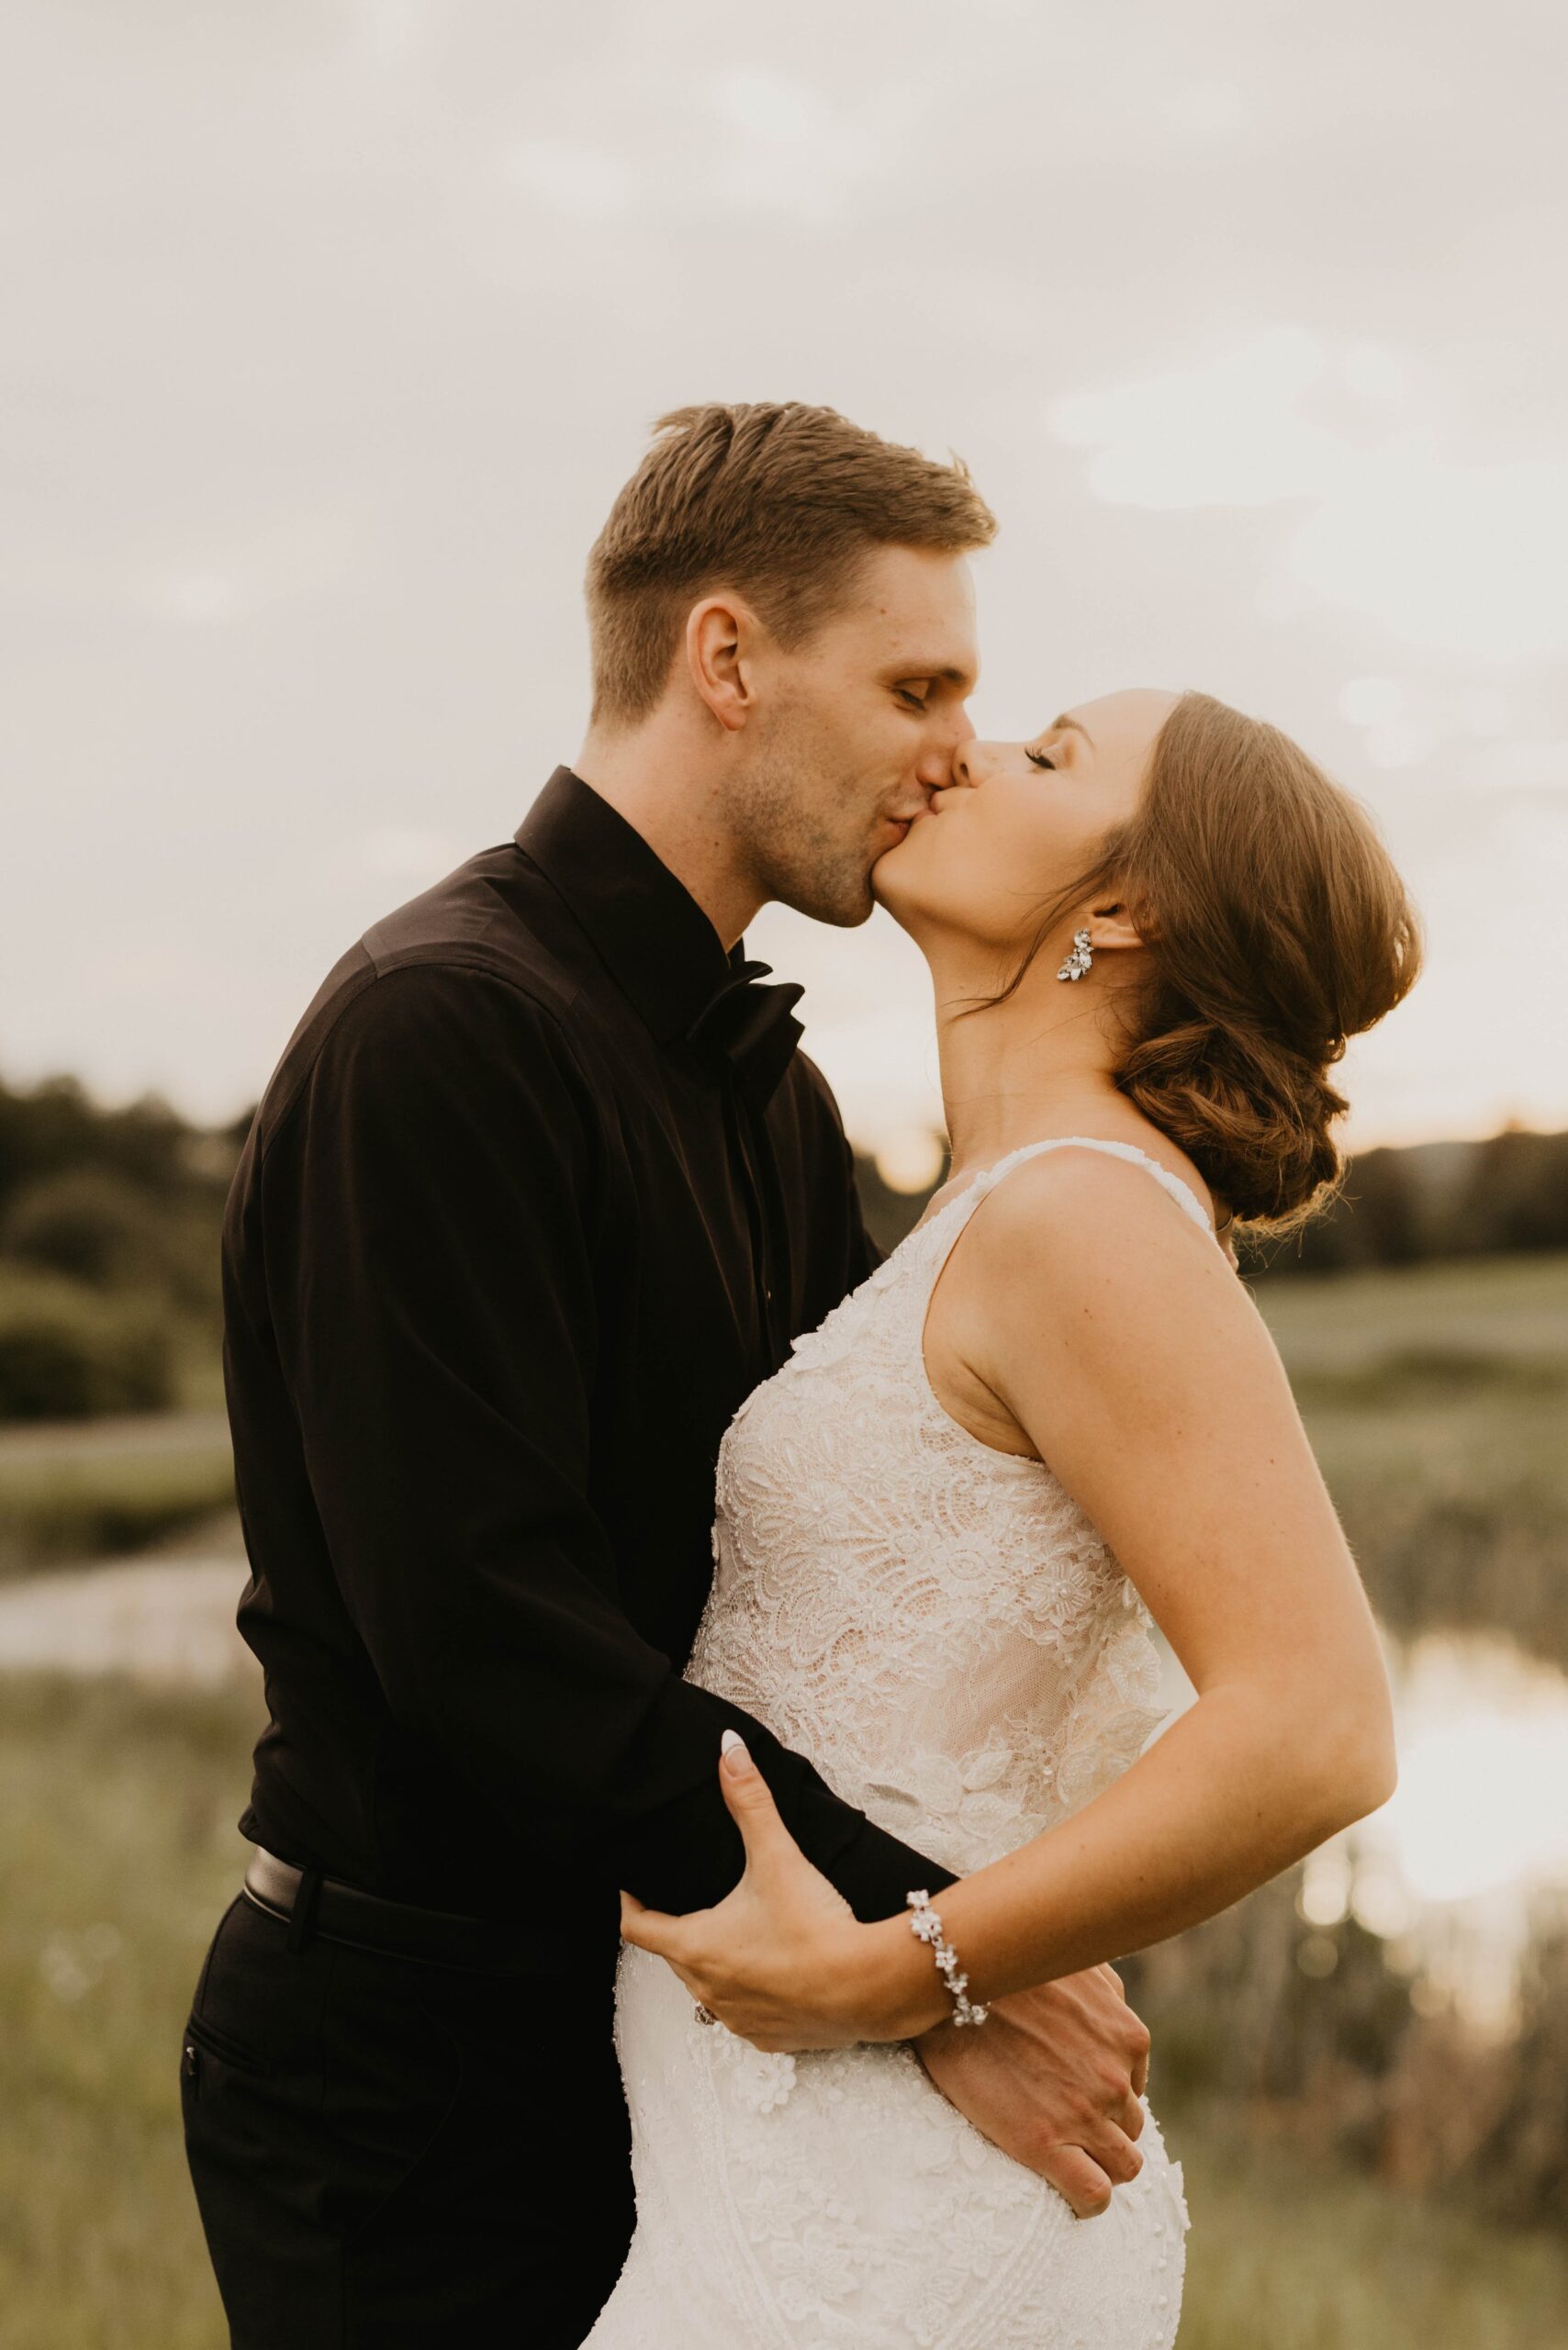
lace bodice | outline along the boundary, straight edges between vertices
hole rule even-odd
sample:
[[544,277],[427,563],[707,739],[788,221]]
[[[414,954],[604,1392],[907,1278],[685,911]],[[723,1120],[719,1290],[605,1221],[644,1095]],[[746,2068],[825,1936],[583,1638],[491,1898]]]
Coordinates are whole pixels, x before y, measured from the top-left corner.
[[[746,1707],[872,1818],[959,1874],[987,1864],[1084,1806],[1135,1759],[1162,1720],[1148,1613],[1089,1521],[1043,1463],[991,1450],[944,1412],[924,1372],[923,1329],[936,1279],[969,1218],[1012,1168],[1047,1149],[1086,1147],[1140,1163],[1207,1229],[1196,1198],[1130,1145],[1065,1138],[1016,1150],[932,1214],[740,1409],[718,1460],[715,1580],[687,1674]],[[689,1994],[664,1962],[628,1946],[618,1975],[617,2039],[633,2123],[639,2223],[625,2270],[584,2350],[1171,2350],[1179,2317],[1186,2212],[1181,2177],[1145,2100],[1144,2169],[1100,2220],[1079,2224],[1056,2191],[983,2139],[935,2088],[913,2050],[900,2042],[799,2055],[761,2053],[722,2028],[697,2028]]]
[[1022,1161],[1062,1147],[1095,1148],[1145,1166],[1206,1230],[1208,1219],[1187,1187],[1132,1146],[1066,1139],[1026,1146],[978,1176],[914,1231],[741,1408],[724,1438],[718,1464],[714,1583],[687,1676],[734,1700],[814,1762],[838,1792],[878,1823],[961,1874],[996,1859],[1086,1803],[1137,1757],[1162,1719],[1148,1613],[1091,1523],[1043,1463],[989,1449],[946,1415],[926,1378],[922,1337],[935,1284],[960,1233],[991,1190]]

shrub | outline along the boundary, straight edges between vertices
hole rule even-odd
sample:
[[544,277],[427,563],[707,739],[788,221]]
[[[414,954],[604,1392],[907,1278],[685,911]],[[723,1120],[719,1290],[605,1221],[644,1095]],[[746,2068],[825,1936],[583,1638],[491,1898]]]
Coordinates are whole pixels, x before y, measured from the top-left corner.
[[0,1252],[10,1259],[98,1288],[134,1286],[151,1281],[161,1283],[165,1276],[167,1252],[162,1242],[160,1218],[140,1191],[107,1169],[84,1166],[41,1179],[23,1188],[12,1201],[0,1225]]
[[0,1420],[68,1418],[166,1408],[174,1401],[175,1378],[174,1337],[167,1314],[153,1303],[136,1295],[113,1299],[62,1277],[7,1269],[0,1281]]

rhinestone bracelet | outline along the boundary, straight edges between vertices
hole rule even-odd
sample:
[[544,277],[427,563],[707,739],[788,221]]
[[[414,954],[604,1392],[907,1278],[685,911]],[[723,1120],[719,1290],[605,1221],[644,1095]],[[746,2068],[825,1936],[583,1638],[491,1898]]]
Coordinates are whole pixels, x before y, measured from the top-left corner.
[[905,1897],[912,1909],[910,1925],[916,1938],[931,1945],[934,1960],[953,1998],[955,2025],[981,2024],[987,2020],[989,2009],[985,2005],[971,2003],[967,1997],[968,1975],[959,1971],[957,1952],[943,1937],[941,1915],[931,1907],[927,1890],[912,1890]]

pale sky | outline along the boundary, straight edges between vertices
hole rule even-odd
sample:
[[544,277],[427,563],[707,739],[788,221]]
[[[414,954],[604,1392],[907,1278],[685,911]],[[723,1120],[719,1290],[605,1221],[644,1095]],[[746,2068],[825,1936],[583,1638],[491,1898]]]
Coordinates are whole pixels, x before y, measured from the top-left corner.
[[[798,0],[787,10],[451,0],[13,0],[0,113],[0,219],[7,330],[0,353],[5,855],[0,860],[0,1074],[15,1083],[69,1069],[113,1100],[154,1087],[197,1117],[226,1117],[254,1097],[322,972],[373,918],[514,826],[552,767],[577,751],[586,707],[583,557],[661,409],[703,397],[826,400],[889,436],[965,455],[1003,525],[978,568],[984,672],[971,711],[981,734],[1025,734],[1062,706],[1127,682],[1204,688],[1282,723],[1374,809],[1426,913],[1431,965],[1415,997],[1350,1064],[1361,1143],[1567,1122],[1568,626],[1567,20],[1558,0],[1341,0],[1043,6],[1036,0]],[[807,985],[808,1035],[862,1141],[938,1114],[924,967],[890,923],[834,934],[770,912],[749,944]]]

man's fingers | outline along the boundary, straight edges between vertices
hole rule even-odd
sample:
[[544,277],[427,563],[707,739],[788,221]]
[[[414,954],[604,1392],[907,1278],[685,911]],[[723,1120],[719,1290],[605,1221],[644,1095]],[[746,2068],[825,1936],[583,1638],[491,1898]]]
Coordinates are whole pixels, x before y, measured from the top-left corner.
[[1114,2192],[1114,2183],[1101,2165],[1080,2146],[1056,2146],[1037,2165],[1039,2174],[1059,2191],[1080,2219],[1097,2218],[1109,2209]]
[[1141,2019],[1129,2008],[1126,2020],[1132,2035],[1131,2051],[1131,2084],[1135,2096],[1142,2096],[1147,2089],[1149,2073],[1150,2036]]
[[1083,2150],[1114,2184],[1119,2186],[1128,2184],[1140,2174],[1144,2158],[1128,2135],[1116,2122],[1108,2121],[1104,2125],[1089,2131],[1091,2143]]
[[[1095,2133],[1095,2143],[1091,2150],[1101,2169],[1121,2188],[1129,2187],[1143,2166],[1143,2157],[1133,2143],[1130,2133],[1114,2122],[1110,2122],[1103,2134]],[[1137,2120],[1143,2125],[1143,2111]]]

